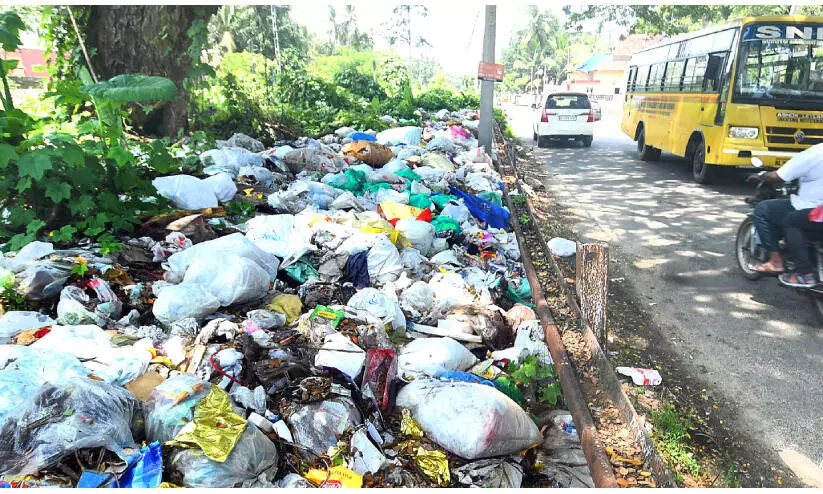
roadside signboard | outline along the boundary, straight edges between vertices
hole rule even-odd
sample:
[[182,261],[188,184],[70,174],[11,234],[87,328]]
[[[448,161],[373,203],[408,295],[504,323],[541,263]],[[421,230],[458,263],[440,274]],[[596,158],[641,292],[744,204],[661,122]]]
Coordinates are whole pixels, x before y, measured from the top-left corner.
[[503,81],[504,71],[504,65],[481,61],[479,64],[478,73],[478,79],[484,81],[501,82]]

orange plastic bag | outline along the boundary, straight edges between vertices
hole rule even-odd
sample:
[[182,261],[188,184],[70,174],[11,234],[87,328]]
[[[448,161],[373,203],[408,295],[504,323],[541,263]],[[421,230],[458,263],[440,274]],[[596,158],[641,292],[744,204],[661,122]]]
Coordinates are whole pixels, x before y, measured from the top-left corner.
[[382,166],[389,162],[393,157],[392,150],[386,146],[375,142],[367,141],[356,141],[345,145],[342,149],[342,153],[346,156],[350,156],[358,159],[372,166]]

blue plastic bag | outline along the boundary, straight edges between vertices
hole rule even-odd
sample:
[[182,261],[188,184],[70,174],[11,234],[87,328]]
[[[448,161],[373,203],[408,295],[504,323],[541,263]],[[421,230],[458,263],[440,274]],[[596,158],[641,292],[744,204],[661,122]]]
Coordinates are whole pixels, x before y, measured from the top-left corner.
[[488,224],[490,227],[506,229],[508,225],[510,214],[507,210],[481,198],[466,193],[450,185],[450,193],[462,199],[472,215],[476,218]]
[[78,488],[97,488],[101,487],[110,488],[156,488],[162,481],[163,462],[162,457],[162,449],[159,442],[153,442],[127,459],[128,467],[118,478],[115,483],[113,473],[100,473],[88,470],[83,472],[78,483]]
[[496,387],[493,382],[479,377],[473,374],[467,372],[448,370],[436,376],[441,379],[446,379],[465,382],[476,383],[492,387]]
[[376,142],[377,138],[370,134],[363,132],[351,132],[347,137],[353,141],[365,141]]

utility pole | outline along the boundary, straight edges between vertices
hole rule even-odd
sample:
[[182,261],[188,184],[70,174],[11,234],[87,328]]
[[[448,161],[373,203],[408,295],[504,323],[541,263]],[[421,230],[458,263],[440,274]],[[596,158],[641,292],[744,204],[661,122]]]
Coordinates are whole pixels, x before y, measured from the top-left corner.
[[[481,84],[481,97],[480,114],[479,137],[479,145],[483,147],[488,155],[492,155],[492,121],[494,94],[494,82],[484,80]],[[494,63],[495,59],[496,10],[496,5],[487,5],[485,15],[485,26],[483,48],[483,61],[487,62]]]

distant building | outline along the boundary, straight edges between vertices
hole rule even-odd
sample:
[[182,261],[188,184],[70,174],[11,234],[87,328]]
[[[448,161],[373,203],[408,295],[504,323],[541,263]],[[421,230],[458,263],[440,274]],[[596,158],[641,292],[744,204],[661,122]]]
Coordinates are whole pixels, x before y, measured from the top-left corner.
[[613,54],[594,54],[567,76],[567,89],[571,91],[582,92],[598,95],[607,95],[622,94],[625,88],[626,74],[629,62],[633,53],[645,47],[653,45],[659,41],[659,37],[643,34],[633,34],[635,35],[622,36],[616,44]]
[[21,33],[22,44],[20,48],[14,52],[8,53],[0,50],[0,58],[7,59],[15,59],[19,61],[17,67],[8,74],[13,77],[25,77],[46,78],[48,74],[45,69],[46,65],[46,53],[36,33],[30,32]]

